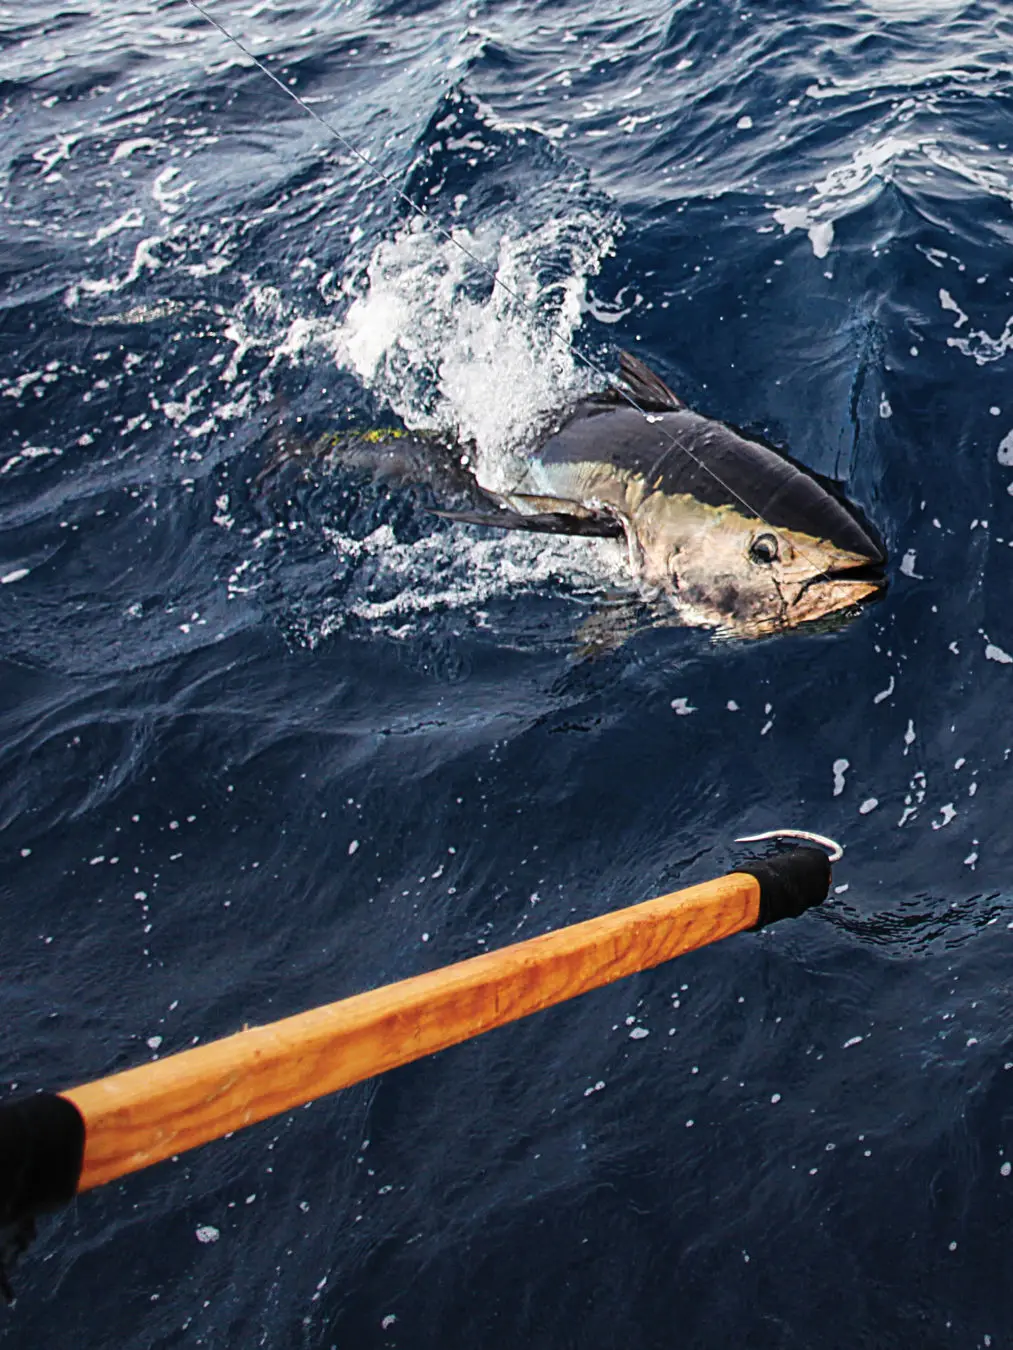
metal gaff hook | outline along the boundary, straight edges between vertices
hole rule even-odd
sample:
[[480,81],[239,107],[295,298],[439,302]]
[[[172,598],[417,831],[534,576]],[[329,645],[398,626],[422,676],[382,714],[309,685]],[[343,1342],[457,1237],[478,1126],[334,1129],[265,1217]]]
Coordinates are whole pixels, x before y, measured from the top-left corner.
[[827,849],[830,863],[835,863],[842,858],[845,847],[829,837],[809,831],[787,828],[782,828],[737,838],[734,842],[756,842],[779,839],[794,839],[816,844]]

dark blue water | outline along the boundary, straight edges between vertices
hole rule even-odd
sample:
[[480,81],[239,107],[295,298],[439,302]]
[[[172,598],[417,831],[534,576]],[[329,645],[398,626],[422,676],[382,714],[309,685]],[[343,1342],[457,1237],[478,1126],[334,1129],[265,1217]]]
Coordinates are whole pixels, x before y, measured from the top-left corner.
[[[791,924],[724,943],[93,1193],[44,1226],[0,1334],[10,1346],[547,1347],[972,1347],[1009,1344],[1013,1043],[1009,1022],[1012,579],[1013,26],[1003,5],[932,0],[735,4],[214,4],[218,18],[523,298],[519,306],[435,232],[183,3],[55,6],[24,0],[0,8],[3,161],[0,484],[2,1083],[53,1090],[712,875],[741,859],[735,835],[784,824],[821,829],[847,844],[831,906]],[[331,473],[254,483],[281,436],[402,419],[475,437],[488,474],[505,473],[526,430],[588,385],[587,371],[550,329],[605,366],[630,346],[697,408],[771,437],[817,470],[839,476],[889,541],[893,581],[887,600],[841,630],[734,645],[688,629],[645,628],[592,661],[581,652],[623,570],[602,542],[498,537],[434,520],[426,496]]]

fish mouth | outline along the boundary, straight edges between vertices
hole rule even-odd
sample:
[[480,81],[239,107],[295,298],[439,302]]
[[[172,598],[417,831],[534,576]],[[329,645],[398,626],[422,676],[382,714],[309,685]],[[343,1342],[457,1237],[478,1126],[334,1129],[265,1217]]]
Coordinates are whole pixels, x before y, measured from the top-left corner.
[[885,571],[885,556],[838,561],[816,576],[809,579],[801,586],[792,605],[795,623],[804,623],[827,618],[842,611],[877,602],[883,598],[889,585]]
[[885,573],[885,559],[879,558],[865,561],[860,563],[841,566],[831,569],[826,575],[829,580],[860,584],[866,584],[879,591],[885,591],[888,585],[888,579]]

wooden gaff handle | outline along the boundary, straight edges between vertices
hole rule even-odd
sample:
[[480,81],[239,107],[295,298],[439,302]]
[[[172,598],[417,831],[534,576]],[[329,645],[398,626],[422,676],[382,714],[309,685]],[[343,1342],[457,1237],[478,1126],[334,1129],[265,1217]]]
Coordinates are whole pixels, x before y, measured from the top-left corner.
[[759,912],[760,884],[751,874],[736,873],[259,1027],[64,1091],[85,1119],[85,1153],[78,1191],[89,1189],[367,1078],[756,925]]

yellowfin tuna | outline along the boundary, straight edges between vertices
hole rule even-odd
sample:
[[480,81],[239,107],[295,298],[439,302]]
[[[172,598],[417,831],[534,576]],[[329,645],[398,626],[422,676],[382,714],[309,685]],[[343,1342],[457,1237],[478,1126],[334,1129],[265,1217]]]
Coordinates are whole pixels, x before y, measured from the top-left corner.
[[617,390],[583,399],[529,454],[526,480],[510,494],[488,491],[461,462],[459,453],[427,437],[403,432],[326,440],[318,447],[343,462],[369,468],[387,478],[425,482],[470,497],[471,509],[438,512],[449,519],[506,529],[626,538],[631,574],[641,589],[667,597],[680,621],[744,638],[775,633],[836,615],[883,593],[886,554],[878,534],[834,484],[783,453],[691,410],[635,356],[620,354],[621,378],[629,397]]

